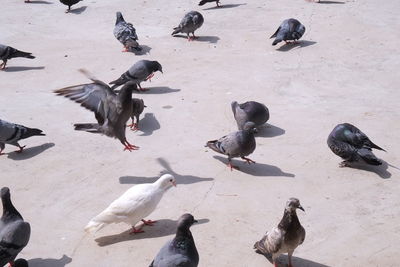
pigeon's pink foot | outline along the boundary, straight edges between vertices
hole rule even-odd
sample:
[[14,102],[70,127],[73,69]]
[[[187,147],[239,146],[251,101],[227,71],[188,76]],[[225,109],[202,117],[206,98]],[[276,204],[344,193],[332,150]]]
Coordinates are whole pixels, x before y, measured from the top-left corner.
[[131,128],[132,131],[136,131],[139,130],[137,123],[133,123],[128,125],[127,126]]
[[244,159],[248,164],[255,163],[256,163],[256,162],[248,158],[244,157],[241,158]]
[[134,227],[132,227],[131,232],[130,230],[129,234],[134,234],[141,233],[145,232],[140,228],[138,228],[138,229]]
[[239,167],[232,165],[230,162],[226,165],[231,168],[230,169],[232,172],[233,170],[234,169],[239,170]]
[[22,153],[22,152],[25,147],[26,146],[21,146],[23,147],[19,146],[19,150],[15,151],[17,153]]
[[125,140],[124,147],[125,145],[124,150],[125,151],[127,150],[131,152],[133,150],[137,150],[140,148],[137,146],[133,145],[126,141]]
[[141,221],[146,225],[151,226],[155,225],[153,224],[157,222],[158,221],[146,220],[142,219]]
[[151,73],[145,80],[145,81],[149,80],[151,83],[151,79],[154,75],[154,73]]
[[4,70],[6,65],[7,64],[4,63],[0,64],[0,70]]
[[129,52],[129,49],[126,47],[125,46],[123,51],[122,49],[122,52]]

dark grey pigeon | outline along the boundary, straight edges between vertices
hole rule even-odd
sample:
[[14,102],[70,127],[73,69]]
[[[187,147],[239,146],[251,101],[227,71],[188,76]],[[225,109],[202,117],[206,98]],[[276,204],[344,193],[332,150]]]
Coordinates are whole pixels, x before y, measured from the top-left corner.
[[[197,37],[193,34],[197,29],[201,27],[204,22],[204,18],[203,17],[199,12],[195,11],[189,11],[184,17],[181,21],[177,28],[176,26],[173,31],[172,35],[174,35],[178,33],[186,33],[187,35],[188,41],[192,41]],[[189,33],[192,33],[192,37],[189,36]]]
[[116,15],[116,21],[114,31],[113,30],[114,35],[119,42],[123,45],[125,49],[124,48],[123,52],[129,52],[134,50],[138,51],[142,50],[137,41],[138,39],[135,29],[131,23],[127,23],[124,19],[121,12],[117,12]]
[[9,46],[4,45],[0,44],[0,58],[3,62],[4,63],[0,64],[0,70],[6,69],[5,68],[8,60],[13,58],[22,57],[26,58],[33,59],[36,57],[31,54],[33,53],[25,52],[21,51]]
[[42,133],[42,130],[34,128],[30,128],[25,126],[8,122],[0,119],[0,155],[2,155],[2,151],[4,150],[6,144],[17,146],[19,150],[15,152],[22,152],[25,146],[20,146],[18,142],[19,140],[28,138],[34,136],[42,136],[46,135]]
[[[11,201],[9,188],[3,187],[1,190],[1,197],[3,208],[3,214],[0,220],[0,266],[5,266],[8,262],[11,266],[18,266],[17,264],[14,265],[14,261],[17,256],[20,252],[28,243],[30,236],[31,229],[30,228],[30,223],[24,222],[23,218],[13,205]],[[20,267],[22,263],[23,261],[19,260]]]
[[195,244],[193,237],[191,233],[190,228],[193,224],[197,222],[191,214],[185,214],[180,217],[178,222],[178,226],[175,238],[167,242],[161,249],[153,261],[150,265],[150,267],[197,267],[199,262],[199,255],[197,250]]
[[72,6],[76,4],[81,1],[83,0],[60,0],[61,3],[68,6],[68,8],[65,12],[65,13],[69,13],[71,9],[71,5]]
[[[139,117],[142,113],[144,111],[145,105],[143,99],[133,98],[132,101],[133,105],[133,109],[131,117],[132,121],[133,122],[129,125],[126,125],[132,129],[130,130],[135,130],[133,131],[139,130]],[[136,118],[136,123],[135,121]]]
[[254,249],[256,249],[256,252],[266,255],[272,255],[272,260],[275,266],[278,266],[276,261],[280,255],[284,253],[288,253],[289,263],[289,267],[293,266],[292,263],[292,255],[294,251],[298,246],[304,242],[305,238],[305,230],[300,223],[296,213],[296,209],[304,210],[297,198],[290,198],[287,202],[285,207],[284,214],[279,224],[270,231],[265,234],[260,241],[257,241],[254,245]]
[[87,109],[92,111],[95,113],[95,117],[98,123],[84,123],[74,124],[76,130],[80,130],[95,133],[101,133],[107,136],[116,138],[125,146],[124,150],[136,150],[140,147],[133,145],[128,142],[125,136],[126,124],[132,113],[132,91],[137,88],[134,82],[128,82],[123,86],[118,95],[105,83],[93,77],[85,70],[79,70],[88,77],[94,83],[73,86],[60,89],[53,91],[58,95],[62,95],[80,104]]
[[327,143],[332,152],[341,157],[344,161],[340,163],[340,167],[350,166],[350,162],[363,161],[371,165],[381,165],[382,163],[372,152],[372,148],[380,150],[385,151],[385,150],[375,144],[362,132],[358,128],[351,124],[347,123],[343,123],[336,126],[332,131],[327,139]]
[[199,2],[199,6],[202,6],[207,3],[216,2],[217,7],[220,7],[220,0],[202,0]]
[[245,157],[254,152],[256,145],[254,134],[256,131],[254,122],[247,122],[242,130],[237,131],[224,136],[217,140],[208,141],[206,146],[217,152],[228,156],[228,167],[238,169],[238,167],[231,165],[231,159],[236,157],[240,157],[250,164],[255,162],[250,159]]
[[235,101],[231,103],[231,105],[235,120],[236,120],[239,130],[243,130],[245,123],[249,121],[254,122],[255,126],[258,127],[262,125],[268,121],[269,117],[269,111],[267,107],[263,104],[258,102],[253,101],[249,101],[241,104],[237,104],[239,103]]
[[140,84],[141,82],[149,80],[154,76],[154,72],[159,71],[163,73],[161,64],[159,62],[155,61],[144,60],[140,60],[134,64],[130,69],[121,75],[118,79],[111,82],[108,84],[113,84],[112,89],[114,89],[121,85],[125,84],[129,81],[134,81],[138,86],[140,90],[144,91],[147,89],[143,89]]
[[295,41],[301,38],[305,31],[305,26],[301,24],[298,20],[291,18],[290,19],[284,20],[280,26],[277,30],[270,38],[275,38],[274,42],[272,44],[273,46],[277,44],[282,41]]

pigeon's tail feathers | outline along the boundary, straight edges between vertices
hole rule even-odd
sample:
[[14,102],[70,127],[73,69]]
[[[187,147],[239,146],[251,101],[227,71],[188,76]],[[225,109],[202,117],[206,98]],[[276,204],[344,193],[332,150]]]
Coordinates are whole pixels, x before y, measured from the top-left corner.
[[30,128],[26,127],[26,129],[27,131],[22,134],[21,139],[23,139],[33,136],[45,136],[44,132],[43,134],[42,131],[42,130],[34,128]]
[[79,124],[74,124],[75,130],[80,131],[85,131],[93,133],[100,133],[100,125],[95,123],[77,123]]
[[283,40],[279,38],[277,38],[273,41],[272,45],[274,46],[281,42]]
[[86,226],[84,229],[86,232],[90,233],[94,233],[98,231],[104,227],[105,225],[106,227],[106,223],[102,222],[98,222],[93,220],[91,220]]
[[220,147],[220,142],[219,144],[218,140],[211,140],[206,143],[206,147],[208,147],[214,151],[219,153],[224,154],[225,151],[224,151],[222,147]]
[[174,35],[181,32],[181,27],[177,26],[179,27],[176,27],[172,30],[174,30],[171,35]]
[[266,248],[264,244],[265,242],[265,237],[266,239],[265,235],[260,241],[255,242],[254,246],[252,247],[257,250],[255,251],[262,254],[267,254],[269,253],[267,248]]
[[357,151],[357,154],[367,163],[371,165],[381,165],[382,163],[382,161],[377,158],[372,152],[371,150],[366,148],[362,148]]
[[33,59],[36,57],[32,55],[32,53],[20,51],[21,50],[16,50],[18,51],[14,52],[14,56],[17,57],[23,57],[31,59]]
[[154,259],[149,266],[150,267],[154,267],[153,263],[154,265]]
[[202,6],[208,2],[205,0],[201,0],[198,5],[201,6]]

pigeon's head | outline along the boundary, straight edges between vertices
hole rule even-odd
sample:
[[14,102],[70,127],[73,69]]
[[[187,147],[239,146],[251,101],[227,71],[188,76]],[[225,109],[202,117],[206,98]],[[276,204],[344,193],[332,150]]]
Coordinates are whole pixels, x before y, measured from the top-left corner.
[[164,174],[158,179],[156,183],[160,186],[159,187],[165,190],[166,190],[174,186],[176,187],[176,181],[175,177],[169,174]]
[[291,212],[291,213],[296,211],[296,209],[302,209],[300,210],[305,211],[303,207],[300,204],[300,203],[299,199],[295,198],[291,198],[287,201],[286,206],[286,208],[285,209],[290,212]]
[[1,190],[1,197],[2,199],[9,198],[10,198],[10,191],[8,187],[3,187]]
[[21,258],[15,261],[13,266],[16,267],[27,267],[29,266],[27,261],[24,259]]
[[116,12],[116,16],[117,20],[116,18],[116,23],[117,25],[120,21],[124,21],[124,19],[121,12]]
[[305,32],[305,26],[301,24],[297,29],[294,33],[293,31],[293,38],[297,40],[301,38]]
[[181,216],[178,221],[178,228],[183,228],[187,229],[195,223],[199,222],[198,221],[194,219],[194,218],[191,214],[187,213]]
[[248,130],[253,133],[257,133],[258,132],[256,128],[256,124],[254,123],[255,122],[249,121],[245,123],[243,127],[243,130]]
[[163,73],[161,64],[157,61],[153,61],[152,64],[153,62],[152,70],[153,68],[153,72],[160,71],[162,73]]

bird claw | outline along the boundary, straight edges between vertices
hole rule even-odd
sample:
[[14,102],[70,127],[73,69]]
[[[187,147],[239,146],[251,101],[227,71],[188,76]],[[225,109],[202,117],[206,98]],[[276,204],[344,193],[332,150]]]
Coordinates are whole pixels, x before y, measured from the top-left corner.
[[143,225],[153,226],[155,222],[156,223],[158,221],[146,220],[142,219],[141,221],[145,224]]
[[244,157],[241,158],[246,161],[246,164],[247,162],[250,166],[251,163],[256,163],[256,162],[248,158]]
[[233,171],[233,169],[240,170],[240,168],[231,164],[232,163],[228,163],[227,166],[230,167],[230,170]]
[[23,149],[27,146],[23,146],[18,148],[21,149],[14,152],[18,153],[22,153]]
[[145,81],[149,80],[151,83],[151,79],[154,75],[154,73],[151,73],[145,80]]
[[125,151],[127,150],[131,152],[133,150],[137,150],[140,148],[137,146],[133,145],[126,141],[125,140],[124,146],[125,144],[124,151]]
[[341,168],[348,167],[350,166],[349,162],[345,161],[341,161],[343,162],[339,163],[339,167]]
[[131,234],[142,233],[144,232],[141,228],[137,229],[134,227],[132,227],[131,231],[129,232],[130,236]]
[[133,123],[126,126],[128,126],[133,131],[138,131],[139,129],[138,124],[137,123]]

